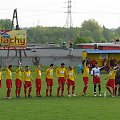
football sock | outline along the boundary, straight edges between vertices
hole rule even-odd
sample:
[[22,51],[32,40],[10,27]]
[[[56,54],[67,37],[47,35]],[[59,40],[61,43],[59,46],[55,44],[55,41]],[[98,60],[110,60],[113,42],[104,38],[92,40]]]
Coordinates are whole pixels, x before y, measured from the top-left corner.
[[96,95],[96,85],[94,85],[94,92]]
[[74,94],[75,86],[72,86],[72,94]]
[[30,96],[32,88],[33,87],[29,87],[28,96]]
[[101,91],[101,85],[98,85],[99,95]]
[[46,96],[48,96],[48,89],[46,89]]

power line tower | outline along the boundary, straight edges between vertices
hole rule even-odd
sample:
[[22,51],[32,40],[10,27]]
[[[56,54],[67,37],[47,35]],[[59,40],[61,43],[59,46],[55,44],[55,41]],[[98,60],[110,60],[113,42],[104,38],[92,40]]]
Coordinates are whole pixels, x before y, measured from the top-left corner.
[[71,15],[72,11],[71,13],[72,4],[71,6],[72,2],[71,0],[68,0],[67,5],[67,12],[64,13],[67,13],[66,23],[65,27],[66,25],[66,28],[70,28],[73,27],[72,18],[72,13]]
[[[66,23],[65,26],[67,30],[66,33],[66,42],[68,47],[69,53],[67,54],[71,57],[70,58],[72,57],[73,45],[72,43],[74,38],[73,29],[72,16],[72,10],[71,12],[72,4],[71,6],[72,2],[73,1],[69,0],[67,2],[67,12],[64,13],[67,13]],[[71,60],[72,60],[72,59],[71,58]],[[71,64],[71,63],[70,62],[70,64]]]
[[67,15],[65,27],[67,28],[66,35],[66,40],[68,46],[69,44],[69,48],[72,48],[72,43],[74,38],[73,29],[72,15],[72,9],[71,11],[72,5],[72,0],[68,0],[67,3],[67,12],[65,12]]

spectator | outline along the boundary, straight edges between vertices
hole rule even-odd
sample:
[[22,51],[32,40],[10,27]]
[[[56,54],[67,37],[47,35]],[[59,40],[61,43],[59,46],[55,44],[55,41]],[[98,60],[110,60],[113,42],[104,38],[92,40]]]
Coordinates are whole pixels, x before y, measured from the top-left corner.
[[102,65],[103,67],[106,62],[106,65],[104,69],[107,71],[109,70],[109,66],[107,58],[104,58],[102,62]]
[[98,62],[93,58],[90,63],[92,67],[93,68],[94,68],[96,63]]
[[113,56],[110,60],[110,67],[113,66],[115,66],[115,63],[116,61],[114,57]]

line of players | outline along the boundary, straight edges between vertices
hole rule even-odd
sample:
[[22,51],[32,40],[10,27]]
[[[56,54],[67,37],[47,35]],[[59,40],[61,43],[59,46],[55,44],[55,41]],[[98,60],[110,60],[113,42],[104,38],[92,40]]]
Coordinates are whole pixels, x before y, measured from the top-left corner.
[[[58,86],[56,95],[59,97],[60,96],[64,96],[64,86],[66,82],[67,84],[67,86],[68,96],[71,97],[70,90],[71,85],[72,87],[72,96],[77,96],[74,94],[75,88],[76,78],[74,70],[72,66],[69,66],[69,67],[67,70],[64,63],[61,63],[61,66],[56,69],[56,75],[58,79]],[[25,71],[22,71],[22,67],[20,62],[19,66],[16,71],[16,78],[15,82],[16,88],[15,94],[16,92],[16,98],[19,98],[22,85],[22,82],[24,82],[24,93],[25,97],[31,97],[32,83],[32,75],[28,65],[24,68],[26,68]],[[120,62],[115,68],[111,67],[110,70],[109,75],[105,78],[108,80],[106,84],[106,87],[112,96],[116,96],[116,82],[115,84],[116,75],[117,71],[119,74],[120,66]],[[99,96],[101,96],[101,84],[100,75],[100,71],[103,70],[106,64],[106,62],[103,67],[98,67],[98,64],[96,63],[94,68],[91,70],[91,74],[93,77],[94,92],[94,96],[96,96],[96,88],[98,84]],[[53,69],[54,65],[50,63],[50,67],[46,70],[46,96],[52,96],[53,77]],[[12,97],[10,96],[12,85],[12,65],[10,65],[6,67],[6,85],[7,91],[6,98],[10,99]],[[83,79],[84,83],[83,94],[81,94],[85,96],[87,91],[89,78],[88,77],[90,72],[89,71],[90,63],[87,63],[87,62],[86,58],[83,62],[84,71],[83,74]],[[42,97],[40,93],[41,91],[42,82],[41,77],[41,65],[38,65],[35,72],[36,78],[35,82],[36,88],[36,96],[38,97]],[[0,87],[2,87],[2,81],[1,83],[2,77],[2,67],[0,67]],[[117,84],[120,85],[120,80],[119,75],[118,77]],[[120,86],[119,87],[119,96],[120,94]],[[28,95],[27,92],[27,88],[28,90]],[[60,93],[61,90],[61,95]]]
[[[72,96],[77,96],[74,94],[75,86],[75,81],[76,77],[72,66],[69,66],[68,71],[66,68],[64,63],[61,63],[61,66],[56,69],[56,75],[58,79],[58,83],[57,94],[58,98],[60,96],[64,96],[64,86],[66,82],[67,84],[68,95],[70,98],[70,86],[72,86]],[[31,97],[32,85],[32,75],[28,65],[25,67],[25,71],[22,70],[21,62],[20,64],[19,62],[19,66],[16,71],[16,77],[15,84],[16,88],[15,92],[16,94],[16,98],[18,98],[20,97],[20,93],[22,85],[22,82],[24,82],[24,93],[25,97]],[[52,96],[53,77],[53,70],[54,64],[50,64],[50,66],[46,71],[46,97],[48,96]],[[7,89],[6,98],[10,99],[11,97],[12,79],[12,65],[8,65],[6,68],[6,87]],[[35,76],[36,76],[35,80],[36,90],[36,96],[38,97],[42,97],[40,93],[41,91],[42,82],[41,77],[41,65],[38,65],[35,71]],[[0,67],[0,87],[2,87],[2,67]],[[61,95],[60,93],[61,90]],[[28,92],[27,90],[28,88]]]

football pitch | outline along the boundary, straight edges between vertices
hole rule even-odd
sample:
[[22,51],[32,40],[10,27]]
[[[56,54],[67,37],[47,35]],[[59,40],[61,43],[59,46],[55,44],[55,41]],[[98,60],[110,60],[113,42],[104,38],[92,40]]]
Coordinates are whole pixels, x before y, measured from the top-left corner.
[[93,91],[92,78],[90,75],[89,85],[88,89],[87,96],[81,96],[83,87],[82,74],[77,72],[77,69],[76,72],[76,87],[75,91],[76,97],[68,97],[67,94],[67,89],[65,84],[65,96],[63,97],[56,97],[57,83],[57,79],[55,76],[54,80],[53,93],[53,97],[45,97],[45,90],[46,86],[45,81],[45,73],[43,69],[42,80],[42,88],[41,93],[42,97],[37,98],[35,95],[35,81],[34,72],[32,72],[33,76],[33,81],[32,98],[24,98],[23,90],[23,86],[22,85],[21,98],[16,100],[15,95],[15,73],[13,73],[13,87],[11,93],[11,97],[13,98],[9,100],[5,98],[6,94],[5,79],[5,72],[3,72],[4,76],[2,88],[0,90],[0,120],[116,120],[120,119],[120,97],[116,96],[118,97],[113,98],[109,96],[108,91],[106,97],[103,96],[105,89],[105,83],[106,81],[104,79],[107,74],[101,74],[102,86],[102,97],[97,96],[93,98]]

